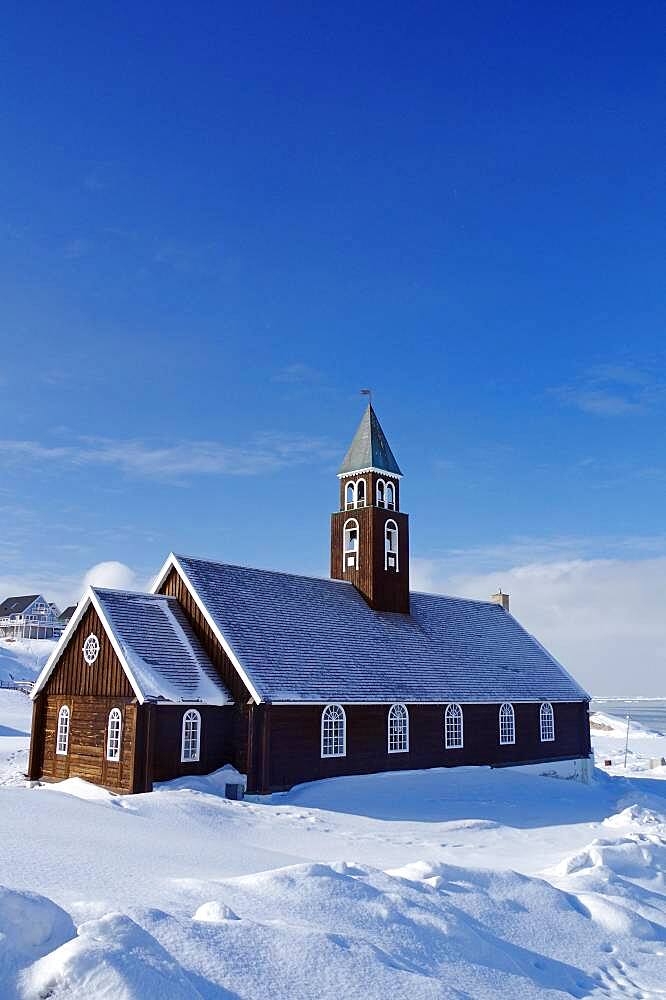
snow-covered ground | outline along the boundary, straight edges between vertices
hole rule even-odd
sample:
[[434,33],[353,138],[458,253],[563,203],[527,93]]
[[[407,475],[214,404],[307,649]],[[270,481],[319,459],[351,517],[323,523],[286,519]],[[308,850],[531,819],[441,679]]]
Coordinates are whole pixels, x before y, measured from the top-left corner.
[[52,787],[27,788],[21,783],[30,721],[30,701],[18,692],[0,691],[0,885],[0,993],[1,998],[195,998],[421,998],[666,997],[666,785],[664,769],[640,772],[648,758],[666,755],[666,737],[631,729],[632,765],[623,772],[624,724],[605,716],[593,734],[598,758],[615,760],[609,775],[599,768],[593,786],[506,770],[458,769],[345,778],[310,784],[262,801],[230,802],[221,797],[220,776],[172,782],[145,796],[116,797],[75,779]]
[[8,640],[0,638],[0,682],[7,682],[13,680],[35,680],[56,644],[55,640],[20,639],[16,640]]

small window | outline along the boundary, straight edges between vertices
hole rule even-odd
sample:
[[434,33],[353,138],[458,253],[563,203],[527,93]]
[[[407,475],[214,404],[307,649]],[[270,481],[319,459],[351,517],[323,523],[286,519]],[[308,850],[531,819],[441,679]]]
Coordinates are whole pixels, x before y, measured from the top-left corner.
[[555,737],[554,722],[554,712],[551,703],[543,703],[540,708],[540,738],[542,742],[547,742],[554,741]]
[[378,507],[385,507],[385,482],[381,479],[377,481],[376,488],[376,502]]
[[355,485],[353,482],[349,482],[346,487],[346,509],[353,509],[355,506]]
[[189,710],[183,715],[182,734],[182,741],[181,762],[195,762],[200,760],[200,749],[201,717],[199,712],[195,710]]
[[107,739],[107,751],[106,756],[108,761],[120,761],[121,739],[122,717],[120,709],[115,708],[110,711],[108,720]]
[[499,717],[499,741],[501,745],[515,744],[515,716],[513,707],[510,703],[506,703],[500,706]]
[[344,523],[343,544],[343,570],[358,568],[359,546],[359,527],[358,522],[354,519],[349,519]]
[[385,526],[385,569],[390,570],[398,571],[398,528],[395,521],[389,519]]
[[386,487],[385,500],[385,504],[388,509],[395,510],[395,492],[394,487],[392,483],[387,483]]
[[366,504],[365,480],[362,479],[357,482],[356,487],[356,507],[364,507]]
[[409,722],[408,711],[405,705],[401,704],[395,704],[389,709],[388,718],[388,753],[409,752]]
[[346,753],[346,717],[343,707],[337,704],[333,704],[325,707],[322,713],[321,734],[321,757],[344,757]]
[[100,644],[96,635],[90,634],[86,639],[83,645],[83,655],[85,660],[88,665],[92,665],[96,660],[99,654],[100,648]]
[[458,749],[463,747],[463,714],[461,706],[455,703],[446,706],[444,720],[445,738],[445,749]]
[[67,755],[68,751],[68,746],[70,723],[70,711],[67,705],[63,705],[59,710],[57,727],[56,750],[56,755]]

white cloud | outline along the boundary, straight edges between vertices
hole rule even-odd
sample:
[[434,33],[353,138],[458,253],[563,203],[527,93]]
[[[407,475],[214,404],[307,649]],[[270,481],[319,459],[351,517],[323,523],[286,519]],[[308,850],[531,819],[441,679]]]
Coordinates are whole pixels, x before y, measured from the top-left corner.
[[127,565],[117,561],[104,561],[93,566],[84,576],[82,589],[92,586],[104,588],[124,590],[133,590],[140,589],[137,580],[137,574]]
[[626,365],[600,365],[589,370],[582,376],[571,383],[552,390],[563,402],[585,412],[600,416],[620,416],[645,413],[657,403],[663,400],[665,387],[660,378],[649,371]]
[[215,441],[189,441],[163,446],[138,440],[118,441],[110,439],[84,438],[75,444],[50,446],[29,440],[0,440],[0,448],[4,462],[30,460],[42,463],[50,461],[71,466],[105,465],[112,466],[129,475],[158,479],[177,479],[191,475],[225,475],[246,476],[275,472],[289,465],[318,458],[328,458],[332,453],[330,445],[320,439],[301,434],[284,434],[270,432],[257,435],[247,444],[239,446],[227,446]]
[[593,695],[645,695],[666,696],[666,557],[642,558],[555,558],[511,564],[501,558],[496,560],[496,568],[465,572],[463,555],[458,553],[454,564],[448,559],[415,559],[412,566],[412,584],[413,588],[486,599],[500,587],[511,595],[511,610],[526,628],[537,637]]

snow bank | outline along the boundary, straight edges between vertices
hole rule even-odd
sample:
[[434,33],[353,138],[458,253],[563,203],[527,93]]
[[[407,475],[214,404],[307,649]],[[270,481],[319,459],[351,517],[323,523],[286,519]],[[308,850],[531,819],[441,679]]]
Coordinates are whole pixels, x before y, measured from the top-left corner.
[[8,983],[17,970],[34,962],[74,936],[75,928],[69,915],[49,899],[31,892],[18,892],[0,885],[0,995],[4,997],[8,995],[2,983]]
[[124,914],[108,914],[101,919],[84,923],[78,928],[78,936],[39,960],[19,978],[19,991],[25,997],[107,998],[111,1000],[142,1000],[159,997],[170,1000],[187,1000],[201,996],[178,965],[152,936]]

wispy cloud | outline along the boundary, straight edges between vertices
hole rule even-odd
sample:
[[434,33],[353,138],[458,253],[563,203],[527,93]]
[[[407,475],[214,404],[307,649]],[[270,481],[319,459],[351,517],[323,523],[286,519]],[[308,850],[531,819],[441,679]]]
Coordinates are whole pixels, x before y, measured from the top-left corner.
[[218,475],[251,476],[278,471],[286,466],[319,458],[328,459],[335,451],[322,439],[296,434],[280,434],[276,432],[268,432],[256,436],[245,445],[229,446],[213,441],[185,441],[168,445],[154,444],[139,440],[121,441],[103,438],[82,438],[73,444],[51,446],[30,440],[0,440],[0,452],[5,462],[33,461],[41,463],[50,462],[76,466],[106,465],[115,467],[125,474],[141,477],[181,480],[191,475]]
[[612,417],[643,414],[665,399],[666,384],[650,371],[626,365],[614,365],[609,364],[597,366],[587,371],[584,375],[570,383],[549,390],[564,403],[594,415]]

